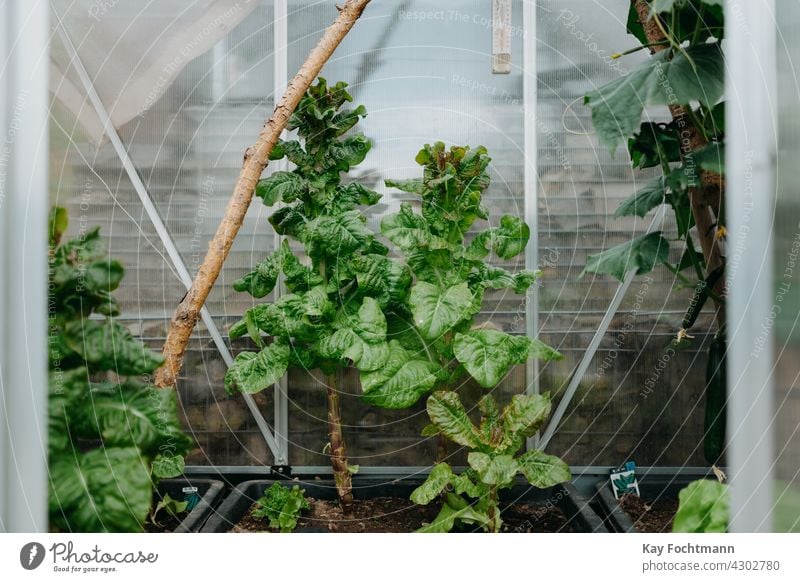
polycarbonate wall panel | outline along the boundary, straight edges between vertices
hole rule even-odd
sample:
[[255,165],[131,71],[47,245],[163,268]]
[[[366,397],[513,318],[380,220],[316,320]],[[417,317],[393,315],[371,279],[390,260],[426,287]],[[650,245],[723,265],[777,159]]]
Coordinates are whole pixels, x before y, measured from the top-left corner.
[[[559,349],[566,358],[544,368],[539,389],[560,396],[606,312],[619,283],[610,276],[581,275],[588,257],[646,232],[652,217],[616,219],[613,215],[619,203],[653,177],[653,173],[632,172],[625,147],[613,155],[599,145],[591,124],[590,110],[582,105],[584,94],[627,73],[646,57],[640,52],[614,61],[609,57],[639,44],[624,31],[629,4],[628,0],[590,1],[540,1],[537,13],[537,126],[539,193],[539,253],[545,281],[539,292],[541,338]],[[700,449],[705,362],[708,340],[703,333],[695,333],[694,348],[677,352],[668,349],[691,297],[691,289],[676,290],[674,276],[661,266],[648,275],[635,278],[548,449],[577,465],[619,465],[630,459],[641,465],[705,465]],[[657,227],[674,237],[674,224],[668,222]],[[664,108],[652,110],[655,122],[663,120]],[[709,317],[702,318],[694,331],[706,329]],[[673,262],[681,251],[673,244]]]
[[764,323],[764,338],[773,330],[775,335],[775,403],[776,409],[774,430],[775,442],[775,486],[776,504],[773,513],[775,531],[800,531],[800,392],[798,382],[800,375],[800,287],[797,283],[800,262],[800,201],[797,194],[800,184],[797,161],[800,156],[800,71],[798,65],[800,57],[800,6],[795,2],[778,1],[777,6],[778,36],[778,116],[779,124],[777,201],[774,228],[774,263],[775,291],[773,311],[774,321]]

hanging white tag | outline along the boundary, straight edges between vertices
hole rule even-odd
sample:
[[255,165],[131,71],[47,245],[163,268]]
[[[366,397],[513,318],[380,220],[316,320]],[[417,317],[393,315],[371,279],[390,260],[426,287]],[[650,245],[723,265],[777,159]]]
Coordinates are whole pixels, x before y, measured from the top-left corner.
[[511,71],[511,19],[512,13],[511,0],[493,0],[492,31],[492,74],[509,74]]

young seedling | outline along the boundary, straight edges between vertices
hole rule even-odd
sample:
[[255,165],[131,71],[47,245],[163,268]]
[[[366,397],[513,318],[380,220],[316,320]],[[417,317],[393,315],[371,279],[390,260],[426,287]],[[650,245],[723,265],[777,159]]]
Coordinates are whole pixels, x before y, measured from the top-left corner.
[[485,395],[478,404],[482,416],[480,426],[474,426],[455,392],[440,391],[428,397],[427,410],[434,427],[444,436],[469,450],[468,459],[469,468],[457,476],[447,463],[437,463],[424,483],[411,494],[411,501],[425,506],[444,494],[444,502],[441,510],[433,522],[424,526],[420,531],[441,533],[448,532],[458,523],[481,527],[488,532],[499,532],[502,526],[499,492],[514,485],[517,474],[521,474],[531,485],[540,488],[547,488],[569,480],[571,476],[568,466],[557,457],[533,449],[518,455],[524,447],[527,438],[533,436],[550,414],[551,405],[549,395],[516,395],[500,413],[492,395]]
[[296,485],[291,488],[285,487],[278,483],[273,483],[271,487],[265,490],[263,496],[257,500],[252,512],[252,517],[269,520],[269,528],[278,529],[283,533],[291,532],[296,528],[298,520],[302,512],[311,508],[310,504],[304,497],[305,491]]
[[187,511],[188,505],[189,505],[187,501],[179,501],[172,498],[169,494],[165,494],[164,496],[157,504],[150,514],[150,520],[154,525],[158,525],[157,517],[159,513],[163,511],[167,514],[176,518],[181,514]]
[[[533,357],[545,360],[560,359],[561,355],[537,339],[530,339],[475,325],[486,289],[507,289],[519,294],[525,294],[539,274],[535,271],[525,270],[515,274],[487,263],[486,259],[492,251],[500,259],[509,260],[523,253],[530,237],[529,227],[518,217],[507,215],[500,218],[498,226],[482,229],[470,242],[467,235],[476,220],[488,220],[490,214],[481,201],[490,181],[487,171],[490,159],[485,148],[451,147],[448,151],[442,142],[424,146],[415,158],[423,168],[423,177],[404,181],[387,180],[386,184],[420,197],[420,211],[415,211],[409,203],[402,204],[399,213],[384,217],[381,232],[401,251],[413,273],[414,284],[404,305],[394,308],[390,321],[392,336],[390,343],[391,356],[384,367],[361,374],[363,397],[368,403],[387,408],[407,408],[434,390],[452,390],[467,373],[483,388],[492,389],[515,366]],[[446,439],[439,440],[438,460],[444,460]],[[436,428],[427,428],[424,435],[436,434]]]
[[[273,160],[285,157],[296,166],[295,170],[276,172],[259,182],[255,192],[269,207],[279,201],[284,204],[269,217],[277,233],[285,237],[280,247],[233,287],[261,299],[273,291],[281,274],[289,293],[274,301],[250,308],[242,320],[230,328],[231,339],[248,334],[261,351],[240,353],[225,376],[226,389],[255,394],[280,380],[290,367],[321,370],[327,378],[330,457],[339,497],[345,510],[352,504],[352,473],[356,468],[348,464],[341,420],[337,372],[352,364],[364,374],[385,368],[390,358],[385,311],[404,301],[412,278],[406,266],[386,256],[389,250],[374,238],[359,207],[376,205],[381,195],[357,182],[342,184],[342,176],[364,159],[372,144],[362,135],[346,135],[367,112],[362,105],[350,110],[342,106],[352,99],[341,82],[330,88],[322,78],[309,90],[290,120],[289,129],[297,129],[300,140],[282,141],[272,151]],[[288,241],[292,240],[303,245],[305,258],[295,256]]]
[[151,507],[154,483],[163,478],[179,476],[184,471],[184,456],[192,446],[192,440],[182,432],[178,418],[176,391],[156,389],[144,380],[162,363],[161,357],[147,349],[112,317],[119,314],[119,306],[111,294],[120,284],[125,270],[118,261],[109,259],[98,228],[72,240],[60,242],[69,222],[65,209],[53,208],[50,222],[49,333],[49,467],[50,483],[49,506],[51,527],[57,530],[75,532],[140,532]]

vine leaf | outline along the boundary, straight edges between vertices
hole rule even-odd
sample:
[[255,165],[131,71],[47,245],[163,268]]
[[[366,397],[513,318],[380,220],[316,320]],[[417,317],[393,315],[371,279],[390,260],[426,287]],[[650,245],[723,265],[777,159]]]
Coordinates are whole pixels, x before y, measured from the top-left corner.
[[660,231],[650,233],[640,236],[626,243],[617,246],[587,258],[586,266],[581,276],[587,273],[606,274],[611,275],[620,281],[623,281],[627,272],[633,271],[639,274],[645,274],[653,270],[657,264],[667,262],[669,254],[669,242],[662,235]]
[[639,128],[644,108],[649,105],[686,105],[697,101],[709,107],[715,105],[724,93],[724,63],[721,50],[717,43],[692,45],[672,56],[669,50],[662,51],[652,56],[647,62],[624,77],[615,80],[598,89],[587,94],[583,102],[591,108],[593,124],[599,135],[600,143],[612,152],[616,151],[619,145]]

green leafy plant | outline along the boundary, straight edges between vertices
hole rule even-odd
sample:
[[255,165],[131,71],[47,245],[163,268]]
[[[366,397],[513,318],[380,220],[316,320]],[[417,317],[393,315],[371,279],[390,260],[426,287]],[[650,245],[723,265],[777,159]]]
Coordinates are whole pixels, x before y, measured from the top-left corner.
[[181,430],[177,415],[176,394],[171,390],[157,390],[148,383],[149,376],[161,363],[160,356],[148,350],[112,317],[119,314],[119,306],[111,294],[120,284],[125,270],[119,262],[109,259],[98,229],[83,233],[75,239],[60,242],[69,221],[63,208],[53,208],[50,222],[49,331],[49,462],[50,482],[49,505],[51,527],[59,531],[118,532],[140,531],[151,507],[154,483],[161,478],[177,476],[183,472],[185,455],[193,443]]
[[499,532],[502,526],[499,492],[514,485],[517,474],[521,474],[532,486],[547,488],[569,480],[571,476],[568,466],[559,458],[534,449],[518,454],[523,448],[527,438],[533,436],[550,414],[551,406],[549,395],[516,395],[500,413],[494,398],[486,394],[479,403],[482,418],[478,427],[471,422],[457,394],[451,391],[441,391],[429,396],[427,403],[428,413],[436,429],[453,441],[469,449],[468,460],[469,468],[459,475],[455,474],[447,463],[437,463],[424,483],[412,493],[411,500],[418,504],[426,505],[445,493],[443,507],[433,522],[424,526],[420,531],[440,533],[450,531],[457,522],[479,527],[491,532]]
[[172,498],[169,494],[165,494],[152,510],[150,514],[150,521],[154,524],[158,524],[157,518],[159,513],[164,512],[170,516],[177,518],[181,514],[187,511],[189,503],[188,501],[179,501]]
[[[343,82],[331,87],[321,78],[309,90],[290,119],[289,129],[297,129],[300,140],[280,141],[272,152],[273,160],[285,157],[297,167],[291,171],[277,172],[257,183],[256,194],[268,205],[283,203],[269,218],[277,233],[285,237],[280,247],[233,286],[260,299],[274,290],[281,274],[289,293],[249,309],[242,320],[229,329],[231,339],[248,335],[261,351],[240,353],[226,374],[225,383],[228,391],[259,392],[279,380],[290,367],[321,370],[327,377],[330,456],[340,501],[346,509],[352,502],[351,474],[358,468],[348,464],[341,424],[337,372],[351,364],[364,374],[384,369],[391,356],[384,311],[405,300],[411,280],[410,271],[399,262],[387,257],[388,250],[367,227],[360,207],[377,204],[380,194],[358,182],[342,184],[342,175],[362,161],[372,145],[363,135],[347,134],[367,112],[362,105],[352,109],[342,107],[352,100]],[[302,244],[307,259],[302,260],[293,253],[289,240]]]
[[[643,275],[659,264],[666,264],[684,284],[696,286],[683,272],[692,269],[701,284],[720,264],[719,241],[724,235],[723,209],[724,169],[724,64],[721,41],[724,28],[721,2],[717,0],[684,0],[647,2],[634,0],[629,9],[627,29],[651,52],[651,57],[631,73],[587,94],[584,101],[591,109],[593,124],[601,143],[613,152],[626,140],[634,169],[661,168],[661,174],[620,204],[615,216],[643,216],[663,204],[669,204],[676,219],[678,241],[683,248],[682,259],[676,264],[668,263],[670,243],[660,232],[649,233],[587,259],[586,272],[609,274],[621,280],[631,270]],[[642,121],[644,107],[666,106],[671,119],[667,122]],[[702,241],[703,253],[696,252],[693,234]],[[714,291],[705,285],[705,297]]]
[[310,504],[305,498],[305,491],[295,484],[292,488],[285,487],[278,483],[273,483],[256,502],[251,514],[256,518],[268,520],[271,528],[278,529],[283,533],[292,532],[296,527],[302,512],[311,508]]
[[403,203],[398,213],[386,216],[381,223],[382,233],[400,250],[413,273],[414,282],[406,301],[394,307],[390,318],[390,356],[384,367],[362,374],[363,397],[368,403],[387,408],[404,408],[413,405],[423,396],[435,390],[450,390],[466,375],[472,376],[483,388],[492,389],[512,368],[532,357],[549,360],[562,358],[560,354],[537,339],[515,336],[497,330],[474,325],[487,289],[507,289],[523,295],[534,282],[539,273],[528,270],[513,273],[486,263],[491,252],[506,261],[523,253],[530,237],[529,227],[516,216],[502,216],[497,226],[483,229],[469,242],[468,233],[476,220],[488,220],[489,214],[481,198],[491,181],[486,169],[491,161],[485,148],[451,147],[448,151],[442,142],[424,146],[416,156],[416,162],[423,167],[423,177],[404,181],[387,180],[386,184],[421,198],[420,212],[415,211],[410,203]]
[[727,531],[730,513],[729,491],[727,485],[716,480],[701,479],[693,482],[679,492],[679,507],[673,522],[673,532],[680,533],[723,533]]
[[[724,214],[725,135],[724,62],[722,47],[724,22],[722,0],[631,0],[626,29],[641,42],[641,46],[624,54],[648,48],[651,57],[629,74],[587,94],[584,101],[591,109],[593,123],[601,144],[614,152],[626,139],[633,169],[659,168],[661,173],[619,205],[615,217],[644,216],[666,203],[671,210],[678,230],[675,241],[668,240],[661,231],[648,233],[588,258],[584,272],[607,274],[622,280],[631,272],[645,275],[661,263],[674,273],[679,287],[692,287],[694,292],[674,343],[679,346],[689,343],[688,331],[694,326],[701,310],[710,297],[715,302],[718,336],[709,347],[710,370],[707,379],[705,458],[713,464],[718,461],[724,447],[724,421],[725,380],[717,365],[726,352],[724,336],[724,279],[725,259],[723,248],[726,233]],[[642,121],[645,107],[664,106],[668,122]],[[670,248],[676,244],[680,247],[679,260],[671,263]]]

